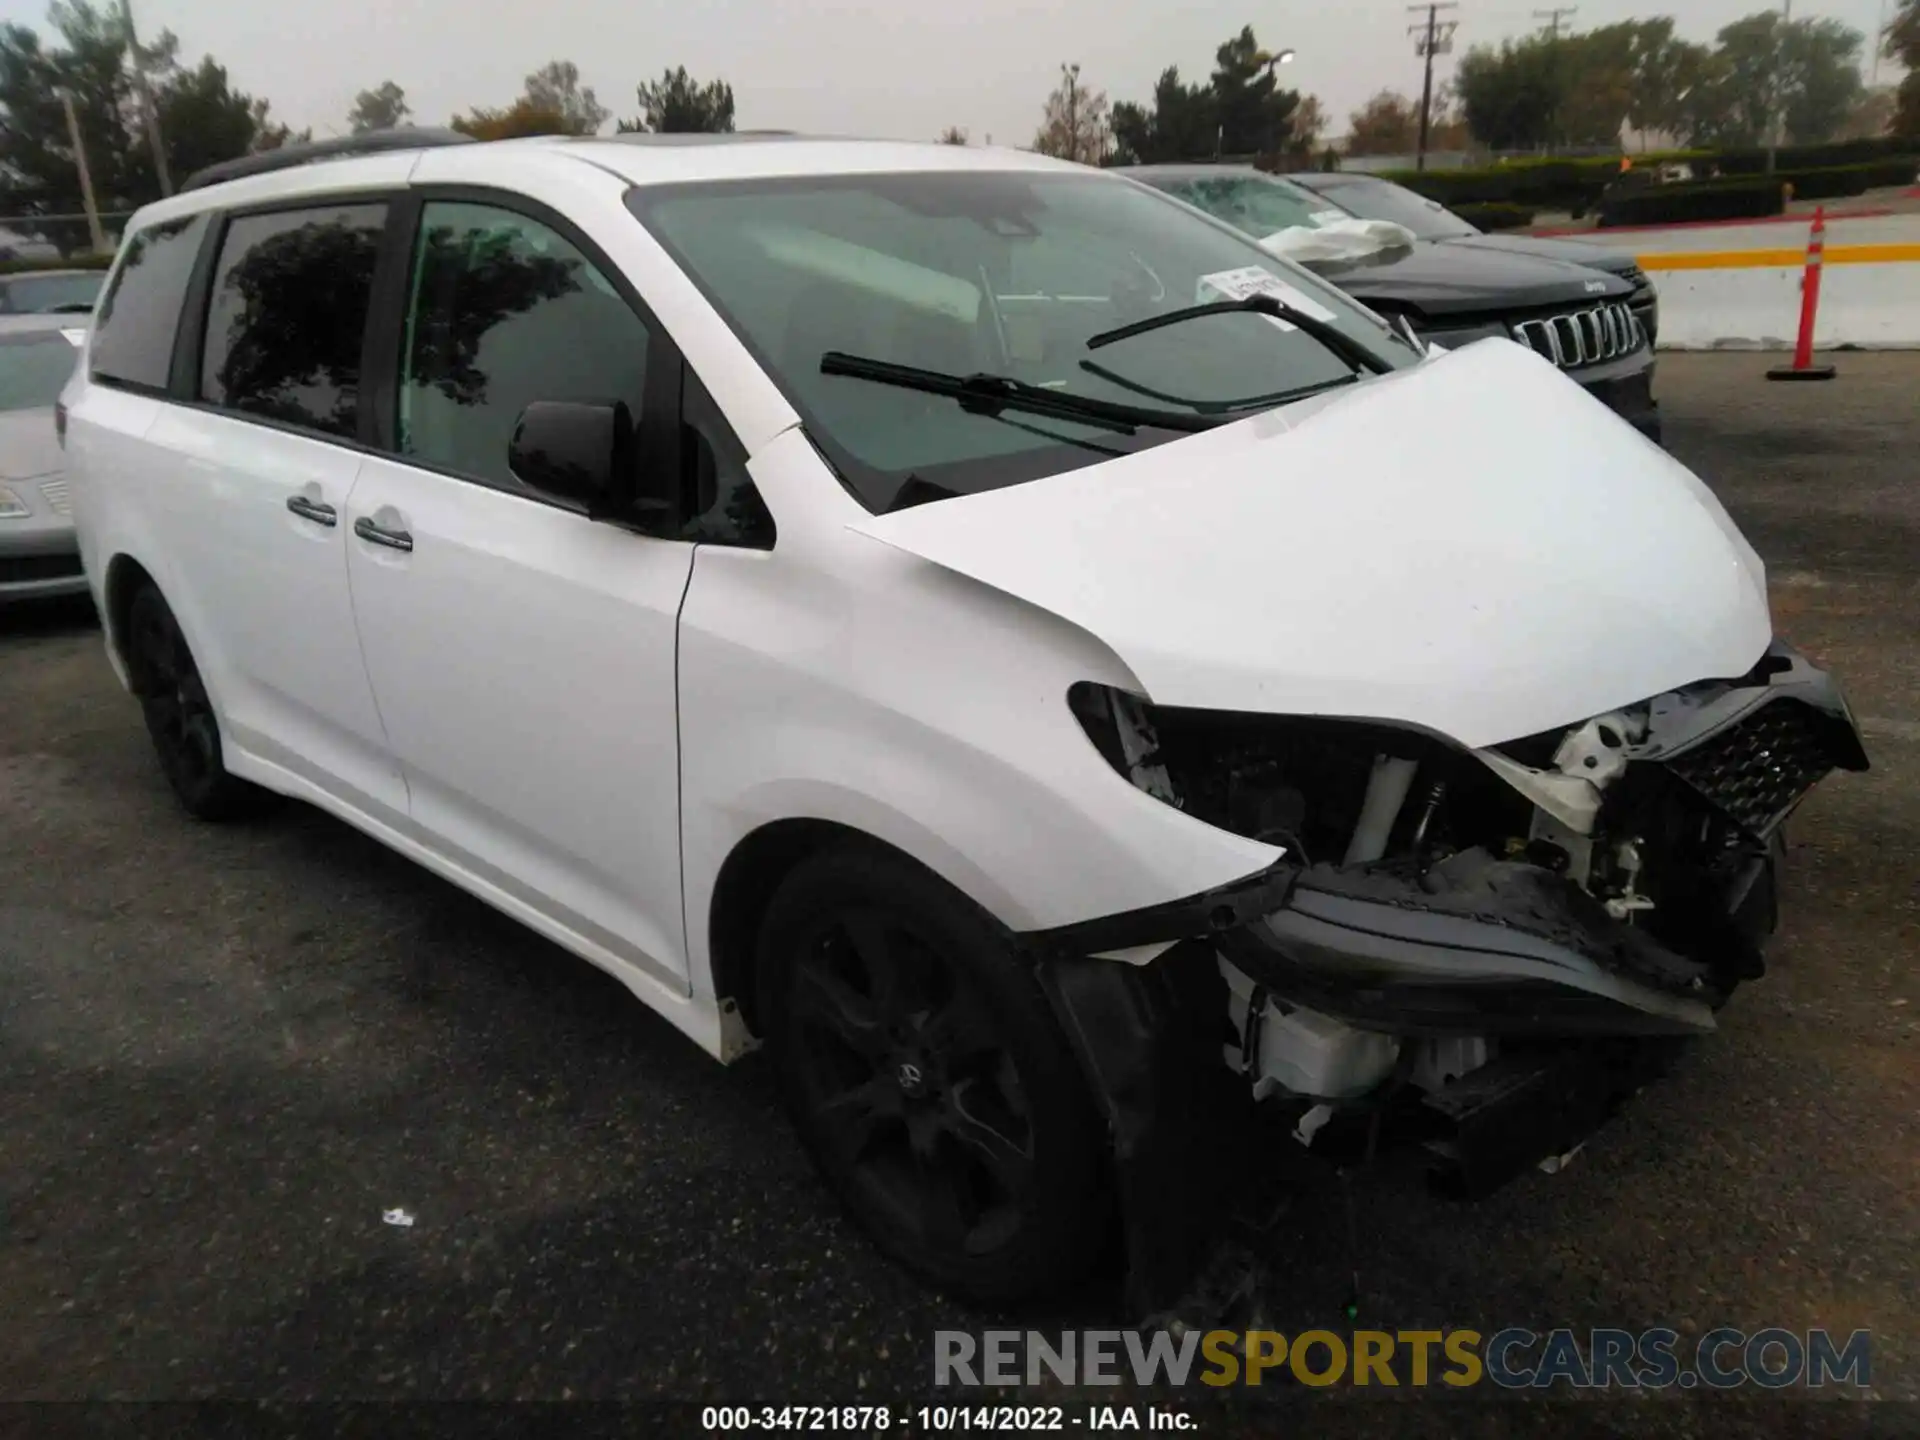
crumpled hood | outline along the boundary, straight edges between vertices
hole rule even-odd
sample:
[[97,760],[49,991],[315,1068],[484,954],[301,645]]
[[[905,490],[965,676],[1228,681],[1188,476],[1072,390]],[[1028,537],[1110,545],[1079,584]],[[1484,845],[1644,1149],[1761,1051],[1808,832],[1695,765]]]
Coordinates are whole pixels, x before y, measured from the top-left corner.
[[1686,469],[1536,355],[1496,338],[1400,372],[1175,443],[1036,481],[862,520],[853,528],[1057,614],[1101,639],[1160,705],[1393,720],[1429,728],[1475,748],[1564,726],[1703,678],[1741,676],[1758,660],[1772,636],[1762,564],[1711,493]]

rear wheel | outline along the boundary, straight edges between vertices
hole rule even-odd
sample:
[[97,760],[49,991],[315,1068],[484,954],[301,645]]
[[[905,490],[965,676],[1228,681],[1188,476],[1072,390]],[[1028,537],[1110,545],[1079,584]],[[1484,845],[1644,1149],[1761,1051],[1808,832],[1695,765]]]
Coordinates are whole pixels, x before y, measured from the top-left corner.
[[851,847],[818,856],[795,869],[773,900],[760,939],[764,1026],[789,1112],[828,1184],[881,1248],[926,1279],[977,1301],[1005,1301],[1060,1288],[1085,1269],[1105,1233],[1104,1132],[1072,1056],[1031,971],[972,903],[908,861],[877,850]]
[[180,803],[191,815],[204,820],[225,820],[257,812],[270,797],[267,792],[228,773],[224,767],[218,723],[193,656],[169,607],[156,587],[146,583],[134,597],[128,611],[128,664],[161,768]]

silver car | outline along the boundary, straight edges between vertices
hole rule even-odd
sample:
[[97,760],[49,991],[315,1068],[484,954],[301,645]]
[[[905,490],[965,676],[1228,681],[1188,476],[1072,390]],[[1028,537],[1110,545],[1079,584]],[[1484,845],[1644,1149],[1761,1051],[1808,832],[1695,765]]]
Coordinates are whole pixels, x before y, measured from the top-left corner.
[[85,317],[51,314],[0,318],[0,604],[14,599],[85,593],[86,587],[71,519],[55,403],[74,368],[85,330]]

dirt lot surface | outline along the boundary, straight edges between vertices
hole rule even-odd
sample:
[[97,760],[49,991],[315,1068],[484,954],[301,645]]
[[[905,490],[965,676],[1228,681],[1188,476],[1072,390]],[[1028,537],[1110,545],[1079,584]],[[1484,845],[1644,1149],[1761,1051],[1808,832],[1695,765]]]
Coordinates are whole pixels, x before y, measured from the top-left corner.
[[[174,808],[85,607],[0,613],[0,1095],[0,1398],[594,1398],[919,1404],[931,1397],[932,1331],[992,1323],[922,1289],[878,1258],[838,1215],[784,1127],[763,1066],[717,1067],[608,979],[342,825],[300,806],[241,828],[195,825]],[[1529,1176],[1471,1208],[1443,1203],[1397,1172],[1352,1182],[1363,1326],[1762,1328],[1872,1330],[1876,1406],[1674,1394],[1632,1404],[1634,1428],[1684,1434],[1920,1428],[1920,627],[1920,355],[1842,355],[1836,384],[1766,385],[1767,356],[1672,355],[1660,361],[1671,448],[1711,482],[1769,563],[1778,628],[1843,676],[1876,768],[1828,781],[1796,819],[1774,966],[1662,1085],[1641,1095],[1563,1174]],[[1343,1329],[1350,1266],[1339,1182],[1302,1163],[1267,1246],[1268,1319],[1277,1330]],[[1403,1403],[1321,1390],[1315,1427],[1526,1434],[1576,1420],[1613,1430],[1615,1408]],[[1124,1319],[1097,1293],[1066,1318],[1079,1325]]]

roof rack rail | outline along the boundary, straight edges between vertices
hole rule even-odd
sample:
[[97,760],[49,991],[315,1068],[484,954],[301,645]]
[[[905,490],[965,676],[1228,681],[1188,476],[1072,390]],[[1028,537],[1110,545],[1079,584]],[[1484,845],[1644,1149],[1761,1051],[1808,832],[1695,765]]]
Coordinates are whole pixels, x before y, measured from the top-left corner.
[[232,180],[327,160],[394,151],[402,151],[476,142],[473,137],[448,129],[424,127],[375,131],[362,134],[290,145],[236,158],[194,171],[179,187],[181,193]]

